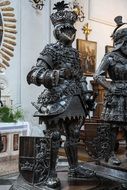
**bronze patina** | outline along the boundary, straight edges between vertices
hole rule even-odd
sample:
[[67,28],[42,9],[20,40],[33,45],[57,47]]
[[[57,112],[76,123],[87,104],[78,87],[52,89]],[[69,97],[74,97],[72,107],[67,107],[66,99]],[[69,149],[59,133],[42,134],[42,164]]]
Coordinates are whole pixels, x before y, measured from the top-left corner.
[[[56,167],[56,163],[59,149],[61,141],[61,131],[64,131],[66,138],[64,145],[65,150],[67,158],[69,165],[69,170],[68,175],[71,177],[83,177],[88,178],[93,176],[94,172],[78,164],[77,149],[77,144],[79,140],[80,130],[84,122],[85,117],[89,114],[89,111],[93,109],[94,105],[94,101],[91,96],[93,92],[87,89],[87,84],[86,79],[81,69],[80,64],[79,54],[77,50],[71,46],[75,38],[76,32],[74,25],[77,19],[77,16],[75,12],[68,10],[68,5],[63,1],[55,4],[54,10],[57,10],[51,14],[51,20],[54,26],[54,35],[56,39],[56,43],[52,43],[47,45],[40,54],[40,56],[38,57],[36,66],[33,66],[27,76],[27,80],[28,84],[34,84],[38,86],[43,85],[45,90],[38,96],[37,102],[32,103],[37,110],[34,115],[35,117],[39,117],[40,125],[43,121],[46,126],[45,134],[45,138],[51,139],[51,147],[49,153],[48,176],[45,169],[45,173],[38,172],[38,177],[34,178],[35,180],[40,179],[41,184],[36,184],[36,189],[40,188],[44,189],[44,187],[49,188],[60,188],[60,181],[57,176]],[[24,169],[25,165],[21,165],[21,161],[24,162],[24,158],[27,160],[26,167],[29,163],[28,154],[27,157],[23,158],[23,155],[19,155],[21,159],[20,162],[20,170]],[[37,172],[32,170],[31,175],[29,179],[29,183],[33,184],[33,177],[35,172],[37,176]],[[34,159],[30,159],[33,165],[29,166],[36,168],[34,165]],[[14,190],[18,184],[12,187]],[[41,163],[44,167],[44,161],[43,163],[41,159]],[[34,157],[38,156],[34,153]],[[26,185],[26,188],[31,188]],[[42,176],[46,174],[46,177]]]

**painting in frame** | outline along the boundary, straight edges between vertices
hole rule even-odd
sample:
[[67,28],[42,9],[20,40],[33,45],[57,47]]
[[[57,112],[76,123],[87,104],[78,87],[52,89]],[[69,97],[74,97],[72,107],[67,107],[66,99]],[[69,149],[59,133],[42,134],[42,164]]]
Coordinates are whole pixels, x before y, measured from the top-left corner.
[[114,47],[110,45],[106,45],[105,48],[105,53],[109,53],[112,52],[112,51]]
[[93,75],[95,72],[96,67],[96,63],[97,47],[97,42],[80,39],[77,39],[76,43],[78,51],[79,51],[81,63],[81,67],[83,71],[84,75],[89,76],[93,76]]

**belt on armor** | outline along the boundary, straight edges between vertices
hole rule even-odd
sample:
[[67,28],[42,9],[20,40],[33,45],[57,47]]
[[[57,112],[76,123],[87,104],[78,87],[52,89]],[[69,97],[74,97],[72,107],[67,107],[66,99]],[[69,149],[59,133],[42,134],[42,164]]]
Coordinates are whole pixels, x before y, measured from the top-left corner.
[[116,83],[120,83],[127,84],[127,80],[118,80],[116,81],[111,81],[111,84]]

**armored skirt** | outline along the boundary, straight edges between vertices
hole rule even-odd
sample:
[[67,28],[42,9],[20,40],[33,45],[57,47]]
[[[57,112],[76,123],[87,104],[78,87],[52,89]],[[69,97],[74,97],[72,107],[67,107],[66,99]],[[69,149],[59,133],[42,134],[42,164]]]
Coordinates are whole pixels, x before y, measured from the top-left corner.
[[[117,123],[118,125],[118,121],[120,123],[127,123],[127,81],[121,81],[123,80],[119,81],[111,82],[110,87],[111,90],[112,88],[112,92],[108,91],[106,92],[105,96],[104,109],[102,113],[102,119],[107,122]],[[114,94],[113,92],[114,90]]]
[[[42,121],[51,123],[52,121],[57,122],[62,119],[62,120],[69,119],[82,118],[83,120],[86,116],[86,108],[83,97],[81,95],[79,87],[75,83],[71,83],[67,88],[63,88],[62,91],[55,88],[50,90],[49,89],[45,89],[41,94],[38,99],[37,105],[40,105],[39,111],[35,112],[34,116],[40,118],[42,123]],[[36,103],[34,103],[35,108],[36,107]]]

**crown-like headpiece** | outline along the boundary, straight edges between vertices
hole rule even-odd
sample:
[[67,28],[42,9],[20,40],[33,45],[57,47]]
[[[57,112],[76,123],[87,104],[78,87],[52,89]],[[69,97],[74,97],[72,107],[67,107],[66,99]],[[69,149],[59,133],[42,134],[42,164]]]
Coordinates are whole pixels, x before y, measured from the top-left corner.
[[117,16],[117,18],[116,16],[114,20],[116,24],[116,27],[113,32],[111,36],[113,38],[114,42],[114,44],[118,44],[123,42],[123,41],[127,40],[127,27],[125,28],[119,28],[122,26],[126,24],[127,24],[127,23],[123,22],[122,20],[122,16]]
[[118,16],[114,18],[115,24],[116,22],[116,27],[113,32],[111,36],[112,37],[114,38],[117,31],[120,27],[126,24],[127,24],[126,22],[125,24],[122,20],[122,16]]
[[54,9],[53,7],[54,11],[56,8],[57,12],[53,13],[52,13],[50,17],[53,24],[55,26],[59,24],[65,23],[69,23],[73,25],[76,21],[77,19],[77,14],[75,12],[71,11],[65,10],[65,8],[68,8],[68,4],[65,4],[64,1],[60,1],[62,2],[59,2],[55,4],[54,5]]

